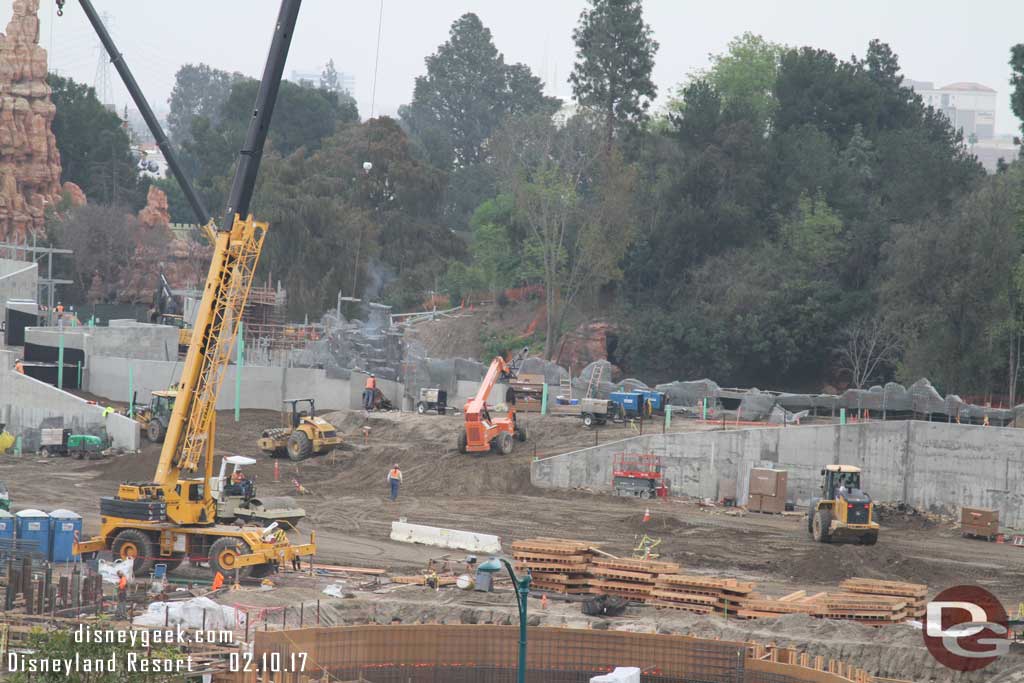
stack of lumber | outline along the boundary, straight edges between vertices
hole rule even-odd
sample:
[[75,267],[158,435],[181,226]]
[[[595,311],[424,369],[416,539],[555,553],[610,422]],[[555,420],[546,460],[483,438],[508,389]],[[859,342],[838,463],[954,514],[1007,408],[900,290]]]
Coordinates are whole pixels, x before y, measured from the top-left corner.
[[928,588],[926,584],[918,584],[862,578],[851,578],[841,582],[839,587],[848,593],[871,596],[901,598],[905,601],[904,618],[920,619],[924,617],[926,608]]
[[512,549],[517,572],[530,572],[532,576],[531,586],[538,590],[564,594],[584,594],[590,592],[591,578],[589,572],[593,555],[591,548],[594,544],[586,542],[560,539],[538,538],[512,542]]
[[653,560],[601,557],[592,558],[590,573],[594,577],[590,584],[594,593],[619,596],[638,602],[647,602],[651,600],[659,576],[665,574],[670,575],[679,573],[680,566],[676,563]]
[[652,604],[660,607],[705,614],[715,612],[726,613],[737,609],[737,605],[753,591],[754,583],[711,577],[674,574],[659,574],[650,595]]
[[906,599],[898,597],[850,593],[829,593],[816,601],[813,616],[820,618],[841,619],[879,625],[904,621],[907,604]]

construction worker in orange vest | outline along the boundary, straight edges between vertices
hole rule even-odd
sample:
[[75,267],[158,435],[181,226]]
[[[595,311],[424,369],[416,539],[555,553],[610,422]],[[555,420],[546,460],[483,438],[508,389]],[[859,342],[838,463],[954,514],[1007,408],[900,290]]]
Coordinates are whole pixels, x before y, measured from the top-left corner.
[[116,618],[122,619],[126,618],[127,588],[128,582],[127,578],[121,570],[117,572],[118,579],[117,596],[118,604],[117,602]]
[[397,499],[399,488],[403,478],[402,473],[397,463],[396,462],[388,473],[387,480],[390,486],[390,499],[393,503]]
[[368,411],[372,411],[376,386],[375,375],[371,373],[366,380],[363,395],[364,409]]

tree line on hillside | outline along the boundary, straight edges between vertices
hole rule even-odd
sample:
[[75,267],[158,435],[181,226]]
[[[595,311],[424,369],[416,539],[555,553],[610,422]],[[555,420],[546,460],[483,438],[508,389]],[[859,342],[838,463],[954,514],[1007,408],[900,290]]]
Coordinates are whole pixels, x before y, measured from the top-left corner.
[[[726,384],[804,389],[930,377],[943,392],[1016,396],[1024,323],[1023,169],[1014,161],[988,177],[949,121],[904,85],[897,56],[886,42],[872,40],[863,55],[842,59],[822,49],[781,45],[749,33],[738,36],[700,72],[685,74],[660,111],[651,111],[657,90],[650,76],[659,46],[644,18],[642,0],[589,0],[572,35],[576,47],[571,104],[548,96],[543,83],[526,65],[508,63],[479,17],[468,13],[453,21],[447,39],[429,56],[400,115],[363,121],[330,63],[318,85],[283,83],[253,210],[273,224],[259,269],[289,289],[292,315],[319,315],[341,295],[379,298],[400,308],[415,308],[433,291],[462,295],[528,284],[544,285],[544,318],[534,340],[553,358],[563,335],[582,320],[600,317],[618,324],[614,362],[649,381],[708,376]],[[222,205],[257,83],[251,79],[201,64],[181,67],[171,96],[168,129],[195,184],[213,210]],[[1015,113],[1024,119],[1024,44],[1011,48]],[[179,190],[170,181],[157,181],[170,197],[173,220],[192,221]],[[131,204],[130,192],[106,190],[118,171],[95,180],[101,201]],[[90,165],[79,160],[65,165],[68,176]]]

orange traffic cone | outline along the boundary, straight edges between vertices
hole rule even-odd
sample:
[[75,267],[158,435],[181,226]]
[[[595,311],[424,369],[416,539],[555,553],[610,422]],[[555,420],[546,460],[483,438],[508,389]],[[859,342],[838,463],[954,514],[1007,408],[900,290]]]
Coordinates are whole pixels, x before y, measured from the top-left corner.
[[279,461],[275,460],[274,464],[273,477],[273,482],[280,482],[280,470]]
[[645,511],[642,521],[643,523],[647,523],[651,519],[651,515],[648,507]]

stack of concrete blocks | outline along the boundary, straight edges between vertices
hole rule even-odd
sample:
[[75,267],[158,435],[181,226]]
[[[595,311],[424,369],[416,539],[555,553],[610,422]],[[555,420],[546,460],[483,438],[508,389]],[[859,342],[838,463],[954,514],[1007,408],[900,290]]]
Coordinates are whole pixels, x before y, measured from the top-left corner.
[[788,473],[784,470],[753,468],[750,475],[747,509],[753,511],[779,514],[785,510]]

